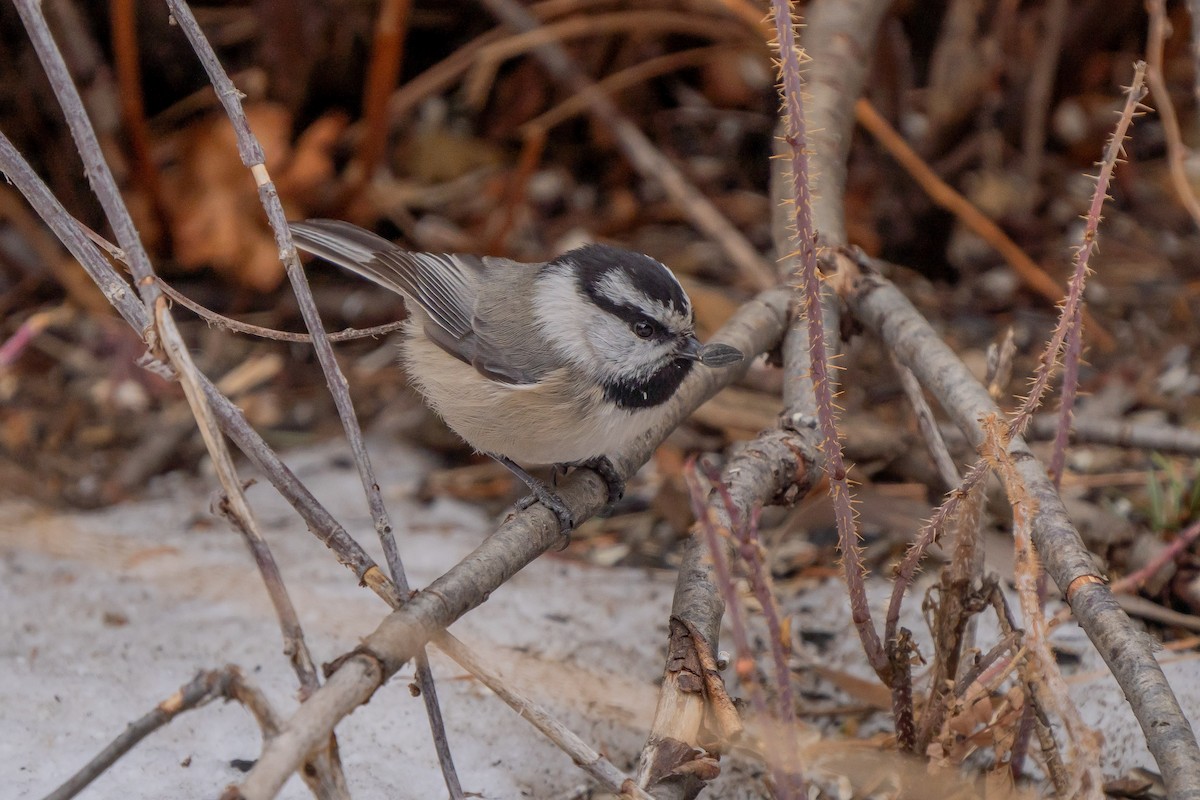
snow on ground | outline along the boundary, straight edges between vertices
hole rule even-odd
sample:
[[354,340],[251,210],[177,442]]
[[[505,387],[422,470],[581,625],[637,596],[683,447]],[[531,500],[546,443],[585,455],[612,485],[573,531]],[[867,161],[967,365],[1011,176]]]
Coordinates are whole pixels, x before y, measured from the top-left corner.
[[[281,652],[279,632],[265,591],[241,540],[208,512],[213,482],[168,478],[153,488],[150,499],[95,512],[57,513],[12,502],[0,506],[0,781],[4,797],[41,797],[89,759],[125,727],[202,670],[234,662],[262,687],[283,714],[295,709],[295,680]],[[539,559],[451,630],[501,665],[506,674],[625,769],[637,755],[653,712],[674,578],[669,572],[591,567],[548,556]],[[465,789],[487,798],[564,797],[588,781],[569,759],[447,658],[432,655],[452,747]],[[85,798],[213,797],[242,775],[229,762],[254,759],[261,748],[257,729],[247,713],[232,703],[190,711],[144,741],[84,793]],[[298,609],[315,660],[325,662],[354,647],[384,616],[388,608],[353,579],[268,485],[258,484],[248,493]],[[338,728],[341,752],[354,798],[436,798],[445,796],[421,701],[409,695],[412,669],[403,671]],[[372,451],[413,586],[425,585],[463,557],[492,529],[495,522],[471,505],[443,500],[425,506],[410,500],[418,478],[430,466],[421,453],[375,441]],[[331,446],[290,454],[286,460],[332,513],[382,563],[357,476],[343,448]],[[311,796],[294,777],[281,797]]]

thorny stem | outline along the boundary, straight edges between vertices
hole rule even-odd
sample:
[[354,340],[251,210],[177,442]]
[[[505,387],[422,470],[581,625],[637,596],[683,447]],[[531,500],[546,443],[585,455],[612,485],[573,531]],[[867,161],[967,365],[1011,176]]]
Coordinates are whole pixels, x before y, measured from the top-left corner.
[[[761,507],[754,506],[748,519],[740,519],[739,509],[726,484],[714,468],[706,467],[706,477],[715,488],[731,523],[731,532],[738,542],[737,551],[746,567],[752,590],[761,608],[767,625],[776,684],[777,716],[785,732],[793,732],[796,726],[795,701],[791,684],[791,673],[788,662],[790,643],[785,638],[781,612],[775,598],[769,571],[763,556],[764,550],[758,535]],[[784,760],[784,772],[788,781],[787,792],[802,798],[806,793],[801,761],[795,736],[787,735],[779,756]]]
[[[1075,267],[1056,327],[1042,354],[1031,391],[1008,425],[1008,439],[1023,434],[1036,409],[1042,402],[1065,338],[1070,330],[1080,328],[1082,324],[1072,325],[1071,321],[1082,316],[1082,297],[1090,257],[1095,247],[1100,216],[1114,166],[1132,119],[1145,95],[1143,83],[1145,63],[1137,62],[1134,77],[1128,90],[1126,103],[1105,153],[1087,216],[1087,221],[1082,244],[1075,252]],[[928,546],[936,540],[964,497],[990,473],[988,466],[980,460],[969,470],[960,486],[951,493],[920,532],[898,567],[885,624],[885,638],[890,639],[894,636],[904,595]]]
[[[1037,589],[1040,566],[1032,539],[1032,521],[1038,505],[1017,474],[1012,456],[1008,452],[1007,430],[995,414],[982,421],[986,437],[981,449],[982,458],[995,470],[1005,488],[1013,513],[1013,529],[1015,552],[1015,581],[1025,626],[1024,643],[1028,649],[1029,675],[1027,682],[1030,693],[1055,712],[1065,725],[1067,750],[1072,754],[1070,765],[1070,791],[1065,794],[1059,786],[1059,795],[1073,797],[1100,797],[1102,783],[1096,734],[1082,722],[1049,647],[1047,623]],[[1037,729],[1045,749],[1046,738],[1040,725]]]
[[921,529],[895,572],[889,604],[885,619],[885,638],[890,641],[894,636],[898,625],[903,598],[913,579],[926,550],[945,529],[947,523],[958,511],[961,504],[989,473],[989,467],[982,461],[977,461],[964,476],[961,485],[950,492],[944,502],[935,511],[928,522]]
[[1055,437],[1048,472],[1056,490],[1060,489],[1064,470],[1073,414],[1078,392],[1079,369],[1082,351],[1082,319],[1080,306],[1076,311],[1068,332],[1064,356],[1062,388]]
[[[741,684],[748,690],[754,712],[765,724],[771,717],[761,684],[756,674],[757,670],[754,654],[746,627],[747,614],[734,582],[726,540],[731,532],[722,528],[713,506],[708,503],[702,488],[695,462],[693,458],[685,471],[685,475],[693,511],[712,558],[715,582],[726,605],[736,652],[735,671]],[[802,796],[793,791],[796,787],[791,778],[795,776],[781,757],[773,737],[763,742],[764,754],[776,788],[781,798],[798,798]],[[730,507],[725,512],[736,514],[736,508]],[[730,524],[736,526],[739,522],[731,517]]]
[[812,224],[808,171],[807,134],[804,116],[800,50],[796,38],[790,6],[785,0],[773,0],[772,6],[779,46],[783,104],[791,155],[795,229],[799,266],[798,284],[808,329],[811,358],[811,377],[826,458],[826,466],[839,534],[839,544],[852,607],[852,617],[871,666],[885,683],[890,683],[890,665],[871,617],[863,578],[865,570],[857,540],[858,532],[836,422],[821,302],[821,279],[817,263],[817,235]]
[[[1063,369],[1063,381],[1057,431],[1049,469],[1049,473],[1056,489],[1060,487],[1078,387],[1079,369],[1082,351],[1083,293],[1089,268],[1090,257],[1095,248],[1102,211],[1112,173],[1123,148],[1129,125],[1147,91],[1143,85],[1147,67],[1144,62],[1137,62],[1133,81],[1127,92],[1126,104],[1105,152],[1092,200],[1088,210],[1082,244],[1075,252],[1073,273],[1069,284],[1068,295],[1055,333],[1060,343],[1055,346],[1055,355],[1061,344],[1061,332],[1065,323],[1066,338]],[[1010,431],[1023,435],[1041,399],[1036,381],[1035,388],[1010,426]],[[1050,367],[1044,360],[1042,370],[1046,375],[1040,389],[1043,393],[1049,382]]]
[[1035,411],[1042,403],[1066,338],[1070,331],[1082,326],[1073,324],[1082,315],[1083,295],[1091,256],[1096,246],[1101,215],[1111,179],[1133,119],[1140,112],[1142,99],[1146,96],[1145,82],[1146,62],[1137,61],[1133,79],[1126,91],[1126,102],[1104,154],[1096,180],[1096,185],[1086,216],[1086,224],[1081,244],[1074,253],[1074,267],[1056,327],[1042,354],[1031,390],[1008,424],[1008,438],[1023,435]]

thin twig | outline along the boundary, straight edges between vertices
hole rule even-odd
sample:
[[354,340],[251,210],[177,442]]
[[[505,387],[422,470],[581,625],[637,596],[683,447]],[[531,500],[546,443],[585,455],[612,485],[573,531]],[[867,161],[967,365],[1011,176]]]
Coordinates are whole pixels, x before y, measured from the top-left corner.
[[[1030,648],[1026,645],[1027,633],[1017,629],[1015,620],[1004,595],[993,580],[985,590],[996,613],[1001,632],[1006,638],[1018,635],[1022,645],[1009,661],[1008,667],[1016,669],[1025,692],[1026,708],[1021,720],[1022,727],[1017,732],[1018,739],[1037,733],[1043,762],[1058,796],[1065,799],[1080,796],[1072,793],[1072,778],[1063,762],[1058,742],[1052,732],[1051,721],[1047,712],[1048,704],[1056,699],[1052,691],[1047,691],[1048,681],[1041,671],[1036,656],[1031,657]],[[1024,759],[1024,751],[1014,748],[1013,758],[1018,762]],[[1095,798],[1098,787],[1092,787],[1085,796]],[[1025,511],[1014,506],[1014,514],[1019,518]],[[1019,540],[1024,535],[1018,530],[1014,530]],[[1039,604],[1038,597],[1033,597],[1034,606]],[[1000,662],[993,669],[999,669],[1004,663]],[[1017,545],[1020,551],[1027,543]],[[1024,524],[1015,518],[1014,522]],[[1025,726],[1026,718],[1030,723]],[[1072,745],[1068,737],[1068,746]]]
[[196,378],[197,371],[186,346],[169,316],[166,299],[160,296],[155,307],[155,319],[162,346],[178,376],[211,458],[218,479],[224,491],[224,496],[220,503],[222,515],[243,535],[252,553],[280,622],[287,654],[300,681],[302,699],[317,689],[319,682],[317,672],[305,642],[299,619],[282,579],[276,562],[259,529],[257,521],[244,494],[243,487],[217,422]]
[[[242,161],[254,177],[302,317],[313,339],[314,350],[343,425],[393,581],[403,594],[410,590],[390,521],[350,396],[347,382],[337,362],[292,240],[278,193],[266,169],[264,153],[248,122],[241,104],[240,96],[184,0],[166,0],[177,25],[181,28],[204,68],[234,128]],[[454,769],[437,701],[436,688],[426,660],[422,656],[417,663],[417,677],[442,769],[452,800],[462,798],[462,790]]]
[[[312,335],[277,330],[239,321],[220,314],[192,300],[158,277],[158,284],[163,293],[177,303],[203,319],[212,327],[229,330],[261,338],[294,343],[312,343]],[[351,328],[327,334],[330,341],[335,343],[365,338],[373,338],[391,333],[403,327],[406,321],[400,321],[359,330]]]
[[961,476],[955,463],[938,428],[931,408],[926,400],[922,389],[910,370],[891,356],[891,360],[913,412],[931,458],[947,490],[954,488],[961,483]]
[[1168,564],[1172,562],[1194,542],[1200,537],[1200,521],[1197,521],[1178,533],[1170,544],[1159,552],[1142,567],[1113,582],[1111,589],[1114,594],[1133,592],[1138,590]]
[[933,636],[933,663],[928,684],[929,692],[915,740],[915,753],[924,753],[950,711],[953,683],[961,669],[961,656],[973,646],[972,625],[973,603],[983,570],[982,550],[979,546],[984,498],[983,485],[977,485],[959,502],[955,520],[956,534],[951,562],[943,569],[937,588],[937,601],[930,628]]
[[[236,699],[235,695],[252,696],[256,719],[267,713],[270,720],[274,720],[274,712],[258,690],[246,683],[244,677],[236,667],[228,666],[220,670],[203,671],[145,715],[132,723],[96,756],[64,783],[46,796],[43,800],[69,800],[78,794],[145,738],[184,712],[198,708],[216,699]],[[275,733],[263,725],[264,738]],[[236,690],[233,684],[242,684]]]
[[[661,75],[687,68],[710,63],[717,59],[725,58],[740,51],[741,47],[734,44],[716,44],[670,53],[645,60],[607,76],[597,82],[595,87],[611,96],[616,95],[628,88],[641,84]],[[583,96],[574,94],[520,126],[519,133],[526,136],[532,131],[547,131],[586,111],[588,107],[588,100]]]
[[485,661],[448,633],[444,632],[433,639],[434,644],[499,696],[524,719],[528,721],[572,758],[574,762],[609,791],[640,800],[649,800],[649,796],[634,784],[632,780],[613,765],[611,761],[598,752],[551,715],[542,707],[511,687],[503,677]]
[[[795,696],[792,689],[790,663],[791,643],[786,637],[782,614],[776,600],[763,548],[758,534],[761,508],[756,506],[746,515],[741,514],[727,485],[712,468],[706,470],[706,476],[715,489],[731,525],[729,531],[736,543],[736,552],[743,564],[753,592],[766,622],[775,684],[775,717],[783,731],[792,732],[796,730]],[[797,738],[789,734],[773,754],[780,764],[779,772],[783,782],[777,784],[777,790],[785,796],[805,797],[808,793]]]
[[[1179,426],[1164,424],[1126,422],[1120,419],[1102,419],[1078,418],[1072,420],[1067,440],[1076,444],[1096,444],[1149,450],[1167,454],[1200,457],[1200,431]],[[1059,416],[1052,414],[1040,414],[1035,416],[1028,432],[1029,438],[1041,440],[1055,439],[1060,429]]]
[[[748,616],[735,584],[731,562],[732,525],[738,524],[729,514],[734,510],[730,504],[722,503],[724,513],[719,515],[713,505],[708,503],[694,463],[685,472],[693,511],[713,563],[715,583],[729,612],[728,616],[736,654],[735,669],[740,685],[748,691],[755,716],[766,725],[771,717],[747,629]],[[798,764],[787,763],[775,746],[775,737],[765,737],[762,741],[767,767],[771,773],[779,798],[799,798],[800,786],[795,784],[795,778],[800,778]]]
[[[721,19],[691,12],[649,8],[616,11],[607,13],[569,15],[557,21],[538,24],[528,28],[513,24],[513,20],[501,18],[504,23],[516,29],[516,33],[482,47],[476,58],[472,73],[465,82],[464,93],[468,105],[478,108],[484,104],[492,86],[499,67],[505,60],[534,51],[548,44],[561,48],[563,42],[571,39],[619,33],[647,36],[657,33],[699,37],[717,40],[735,37],[745,40],[744,33]],[[527,12],[531,19],[536,19],[531,10]]]

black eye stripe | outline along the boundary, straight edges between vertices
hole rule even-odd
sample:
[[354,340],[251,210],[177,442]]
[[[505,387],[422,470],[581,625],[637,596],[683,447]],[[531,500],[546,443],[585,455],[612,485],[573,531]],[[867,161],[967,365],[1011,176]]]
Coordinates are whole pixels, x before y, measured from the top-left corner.
[[653,335],[657,336],[662,334],[665,330],[665,326],[659,321],[647,316],[646,311],[626,304],[616,303],[600,294],[592,298],[598,307],[622,320],[630,329],[636,331],[636,327],[642,323],[649,324],[653,329]]

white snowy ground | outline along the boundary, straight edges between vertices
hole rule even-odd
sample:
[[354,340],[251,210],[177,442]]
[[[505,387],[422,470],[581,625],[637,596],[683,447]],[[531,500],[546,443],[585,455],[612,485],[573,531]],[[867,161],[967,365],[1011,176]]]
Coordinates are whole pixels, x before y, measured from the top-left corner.
[[[0,797],[40,798],[93,756],[121,730],[203,669],[234,662],[262,687],[285,716],[293,711],[295,680],[281,652],[278,628],[262,585],[240,539],[208,512],[212,482],[166,479],[145,500],[94,513],[57,513],[9,501],[0,508]],[[582,566],[550,555],[538,560],[452,628],[457,635],[498,662],[518,686],[548,706],[590,743],[627,770],[641,745],[654,707],[674,576],[668,572]],[[485,798],[567,798],[588,781],[565,756],[454,664],[435,653],[432,661],[463,788]],[[254,759],[261,747],[257,730],[247,713],[232,703],[188,712],[144,741],[82,794],[83,798],[211,798],[242,776],[229,762]],[[387,608],[338,564],[271,488],[260,483],[249,494],[302,619],[315,660],[325,662],[352,648],[381,620]],[[337,729],[351,794],[359,800],[445,798],[420,699],[409,696],[410,670],[403,671]],[[375,440],[372,451],[413,586],[422,586],[449,568],[486,536],[495,522],[473,507],[457,502],[414,503],[410,496],[429,463],[417,451]],[[378,553],[358,479],[342,447],[328,446],[290,454],[286,460],[329,509],[373,553]],[[1075,681],[1071,689],[1106,737],[1107,772],[1154,765],[1111,678]],[[804,599],[813,616],[798,624],[841,633],[839,651],[821,655],[830,666],[862,665],[841,586],[831,581]],[[723,778],[705,796],[722,799],[759,797],[761,790],[752,774],[726,761]],[[1164,664],[1194,720],[1200,719],[1194,661]],[[1099,664],[1095,651],[1078,635],[1087,670]],[[291,798],[310,796],[295,777],[280,796]]]

